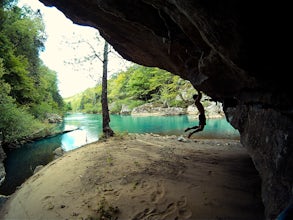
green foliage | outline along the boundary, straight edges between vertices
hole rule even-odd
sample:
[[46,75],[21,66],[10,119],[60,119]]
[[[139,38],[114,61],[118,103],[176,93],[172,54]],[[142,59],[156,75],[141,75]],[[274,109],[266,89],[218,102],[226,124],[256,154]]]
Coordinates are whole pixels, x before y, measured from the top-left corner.
[[44,47],[43,41],[45,40],[44,27],[39,13],[35,13],[28,8],[21,9],[13,5],[10,10],[6,10],[1,12],[0,37],[0,56],[3,60],[4,66],[6,70],[6,74],[3,77],[7,83],[11,84],[11,96],[16,99],[19,104],[28,104],[31,102],[35,102],[37,97],[38,92],[35,87],[39,80],[38,68],[40,64],[39,53]]
[[[187,100],[190,100],[195,91],[189,81],[184,80],[179,77],[159,68],[153,68],[136,65],[132,65],[127,71],[119,73],[112,78],[108,80],[108,91],[109,109],[112,114],[120,113],[122,106],[126,106],[131,110],[138,106],[148,102],[156,102],[160,106],[170,106],[185,107],[189,104]],[[89,89],[80,94],[65,100],[65,102],[71,103],[72,111],[77,111],[91,113],[101,113],[101,96],[100,98],[101,90],[101,84],[96,87]]]
[[3,80],[2,78],[4,74],[5,70],[2,63],[1,58],[0,61],[0,117],[0,128],[1,140],[4,142],[9,142],[26,137],[28,135],[36,130],[40,129],[40,123],[34,119],[32,115],[30,115],[26,109],[22,107],[18,107],[15,100],[9,95],[10,89],[10,85]]
[[7,142],[18,140],[31,136],[41,129],[48,126],[42,122],[48,113],[56,113],[63,114],[65,107],[63,100],[59,93],[57,85],[57,73],[44,66],[39,57],[39,52],[44,49],[44,42],[46,39],[42,18],[39,12],[34,12],[29,8],[18,8],[13,2],[5,1],[0,10],[0,133],[2,141]]
[[126,72],[121,72],[110,80],[108,80],[108,88],[111,92],[109,93],[108,91],[108,97],[109,101],[114,100],[127,98],[126,87],[127,87],[127,83],[129,79],[129,74]]
[[140,68],[140,66],[136,66],[136,65],[129,69],[129,71],[130,77],[129,77],[126,89],[128,95],[134,99],[142,100],[146,101],[151,99],[153,93],[155,93],[155,87],[151,84],[151,80],[149,79],[153,77],[153,75],[152,71],[149,71],[149,68]]
[[15,103],[12,101],[9,102],[1,103],[0,109],[0,113],[1,112],[5,113],[0,115],[0,129],[2,136],[2,141],[5,142],[10,142],[28,137],[37,130],[39,130],[42,126],[42,125],[39,121],[35,120],[33,116],[24,108],[17,107]]
[[69,103],[65,103],[65,108],[64,106],[65,112],[69,112],[73,110],[71,102],[67,102]]
[[44,31],[44,26],[41,15],[38,11],[34,12],[29,8],[25,7],[21,9],[15,6],[11,9],[13,13],[9,13],[8,18],[4,24],[5,26],[5,32],[14,46],[15,52],[17,56],[21,55],[27,57],[30,62],[30,71],[32,75],[35,69],[38,65],[39,60],[39,56],[38,52],[44,49],[44,42],[46,38]]
[[30,111],[36,118],[43,120],[45,119],[47,114],[50,113],[62,113],[62,111],[65,107],[63,100],[58,91],[57,80],[57,73],[47,68],[46,66],[40,65],[38,71],[38,78],[39,78],[38,82],[36,86],[38,92],[36,101],[29,106],[31,106]]

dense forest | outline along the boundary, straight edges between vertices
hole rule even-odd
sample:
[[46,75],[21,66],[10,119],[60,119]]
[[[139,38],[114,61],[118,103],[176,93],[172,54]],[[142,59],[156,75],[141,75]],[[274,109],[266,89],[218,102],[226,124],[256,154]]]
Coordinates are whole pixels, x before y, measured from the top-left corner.
[[[184,80],[179,77],[164,70],[158,68],[139,66],[141,65],[134,64],[124,72],[121,72],[114,75],[108,81],[108,89],[109,111],[113,114],[119,114],[124,107],[130,110],[145,103],[152,103],[158,106],[167,107],[186,107],[191,104],[190,99],[192,102],[192,96],[195,92],[195,90],[189,81]],[[102,85],[98,84],[95,88],[90,88],[79,94],[69,98],[65,99],[68,109],[74,112],[97,113],[101,113],[101,95]]]
[[5,143],[16,141],[37,135],[41,135],[40,133],[48,132],[49,124],[45,122],[49,113],[57,113],[61,115],[64,113],[64,102],[58,91],[57,77],[57,73],[46,67],[39,58],[39,54],[44,48],[44,43],[46,39],[45,29],[41,14],[26,7],[22,8],[17,7],[14,1],[2,1],[0,11],[0,142]]

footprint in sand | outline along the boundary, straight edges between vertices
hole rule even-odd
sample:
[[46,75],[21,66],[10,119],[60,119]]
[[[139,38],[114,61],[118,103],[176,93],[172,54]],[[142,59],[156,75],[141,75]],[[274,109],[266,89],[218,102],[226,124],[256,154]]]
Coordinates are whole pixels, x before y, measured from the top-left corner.
[[188,209],[187,204],[187,200],[185,196],[182,196],[179,201],[168,204],[166,208],[163,210],[161,210],[154,208],[151,209],[147,208],[142,211],[138,213],[132,218],[130,219],[135,220],[140,220],[159,219],[188,219],[192,216],[192,212]]
[[141,220],[150,219],[152,217],[157,216],[156,209],[151,209],[147,208],[142,211],[138,213],[130,219],[133,220]]
[[162,183],[161,181],[159,182],[157,182],[156,189],[152,194],[151,192],[151,202],[156,203],[161,199],[164,197],[165,193],[165,188]]
[[44,197],[43,196],[42,201],[44,201],[50,199],[50,198],[54,198],[54,196],[51,196],[49,195]]
[[54,202],[51,200],[55,197],[53,196],[48,196],[50,195],[43,197],[42,200],[43,206],[46,210],[50,210],[54,209],[55,205],[54,207]]
[[187,204],[187,200],[185,196],[182,196],[179,201],[178,201],[175,203],[170,203],[167,207],[162,213],[162,219],[188,219],[192,216],[192,212],[188,209]]
[[177,201],[177,205],[178,209],[179,217],[182,217],[186,219],[191,217],[192,216],[192,212],[191,211],[188,207],[187,202],[187,198],[184,196],[183,195],[179,201]]

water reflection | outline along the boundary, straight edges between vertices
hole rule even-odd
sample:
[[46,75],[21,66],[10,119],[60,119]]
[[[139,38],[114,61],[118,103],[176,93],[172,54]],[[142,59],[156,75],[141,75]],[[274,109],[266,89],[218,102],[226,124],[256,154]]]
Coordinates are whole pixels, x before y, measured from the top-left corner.
[[4,162],[6,174],[5,180],[0,188],[0,194],[9,195],[15,191],[16,187],[21,185],[28,177],[32,175],[34,170],[36,166],[41,165],[45,165],[54,159],[53,151],[57,148],[61,146],[61,136],[59,135],[54,137],[48,138],[31,143],[27,143],[20,148],[7,150],[5,152],[7,156]]
[[[102,134],[102,129],[101,127],[102,123],[102,119],[101,115],[89,114],[82,114],[78,113],[80,114],[69,114],[64,118],[61,130],[66,131],[70,130],[79,129],[72,132],[64,134],[64,140],[65,144],[64,145],[64,150],[68,146],[67,142],[71,139],[76,137],[78,143],[91,143],[98,140],[100,135]],[[68,141],[65,139],[69,139]],[[73,149],[75,149],[74,146]]]
[[87,131],[85,130],[79,129],[71,132],[66,133],[62,135],[61,146],[64,151],[69,151],[80,147],[88,143],[87,138]]

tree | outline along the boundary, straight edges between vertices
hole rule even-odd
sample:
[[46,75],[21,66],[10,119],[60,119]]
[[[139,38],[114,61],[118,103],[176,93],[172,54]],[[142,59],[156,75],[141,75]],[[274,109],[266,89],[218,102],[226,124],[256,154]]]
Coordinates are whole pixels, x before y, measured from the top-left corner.
[[109,54],[108,46],[108,42],[105,41],[104,45],[103,62],[103,68],[102,87],[102,100],[101,98],[102,108],[103,126],[103,132],[105,137],[109,137],[114,135],[114,133],[112,129],[110,127],[110,118],[108,106],[107,89],[107,76],[108,58],[108,52]]
[[[89,49],[88,54],[74,59],[74,62],[68,62],[71,64],[77,64],[79,65],[87,63],[92,63],[97,59],[102,62],[103,66],[102,71],[102,90],[101,94],[102,116],[102,128],[104,137],[108,138],[114,135],[114,131],[111,129],[110,124],[110,117],[108,105],[107,87],[108,65],[108,54],[112,51],[110,51],[108,42],[104,41],[103,56],[97,49],[99,45],[98,44],[96,48],[92,42],[83,38],[82,39],[74,43],[74,45],[76,45],[75,49],[79,49],[82,45],[86,45]],[[95,36],[95,42],[99,42],[98,32]],[[91,73],[90,76],[93,80],[96,78],[95,74]],[[84,105],[81,106],[84,108]]]

